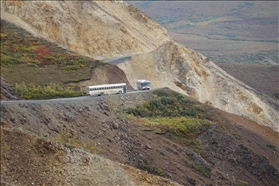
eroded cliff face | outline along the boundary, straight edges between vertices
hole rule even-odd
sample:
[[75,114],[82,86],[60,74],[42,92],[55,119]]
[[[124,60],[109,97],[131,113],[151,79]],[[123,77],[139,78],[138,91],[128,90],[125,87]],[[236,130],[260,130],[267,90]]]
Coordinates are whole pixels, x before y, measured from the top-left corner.
[[212,105],[222,110],[242,116],[245,116],[259,123],[259,124],[271,127],[274,131],[279,131],[278,122],[279,118],[278,115],[279,103],[264,96],[242,82],[236,79],[228,74],[203,55],[199,54],[191,49],[183,46],[173,41],[171,41],[151,52],[133,56],[131,61],[124,62],[117,65],[125,72],[131,86],[136,85],[136,79],[147,79],[151,81],[153,88],[168,87],[183,94],[191,96],[203,103]]
[[22,27],[35,34],[46,38],[80,54],[99,59],[106,58],[129,55],[133,55],[131,60],[118,65],[125,73],[131,85],[134,86],[137,79],[147,79],[151,81],[153,88],[162,87],[168,87],[181,93],[189,95],[204,103],[206,103],[231,113],[246,116],[260,124],[271,127],[274,131],[279,131],[278,120],[278,103],[263,96],[248,86],[229,75],[212,62],[200,54],[171,40],[167,34],[166,30],[127,3],[119,1],[113,2],[105,1],[11,1],[1,1],[2,12],[1,17]]
[[150,51],[155,49],[162,44],[170,40],[166,30],[132,6],[124,2],[120,1],[110,2],[112,1],[1,1],[2,12],[1,17],[10,21],[20,26],[37,35],[44,37],[65,47],[84,55],[99,59],[125,55],[131,55]]

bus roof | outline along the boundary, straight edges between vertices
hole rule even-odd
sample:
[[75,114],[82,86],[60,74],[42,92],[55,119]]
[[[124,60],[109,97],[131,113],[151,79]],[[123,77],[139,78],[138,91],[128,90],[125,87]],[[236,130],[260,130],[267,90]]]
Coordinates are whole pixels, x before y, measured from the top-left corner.
[[125,83],[119,83],[117,84],[104,84],[98,85],[88,86],[86,87],[93,88],[106,87],[119,86],[124,86],[127,84]]
[[140,79],[141,80],[137,80],[137,82],[150,82],[148,80]]

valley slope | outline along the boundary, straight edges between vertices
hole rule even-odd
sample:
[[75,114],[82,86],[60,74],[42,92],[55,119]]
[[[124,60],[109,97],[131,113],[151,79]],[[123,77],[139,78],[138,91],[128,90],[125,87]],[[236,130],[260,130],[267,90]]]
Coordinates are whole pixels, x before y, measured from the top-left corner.
[[278,50],[278,2],[274,1],[185,1],[128,1],[126,2],[133,5],[167,29],[171,37],[182,44],[192,48],[197,51],[202,53],[216,63],[236,63],[245,64],[278,65],[279,61]]
[[[55,42],[80,54],[96,58],[112,57],[128,55],[133,55],[133,60],[117,65],[123,70],[131,84],[133,86],[135,79],[146,78],[152,82],[153,88],[164,87],[169,87],[186,95],[190,95],[203,103],[207,103],[211,105],[231,113],[245,116],[261,124],[269,127],[276,131],[279,131],[278,122],[278,102],[263,96],[258,92],[229,75],[204,56],[187,47],[181,45],[170,39],[165,29],[136,9],[124,2],[120,1],[111,2],[109,1],[80,1],[76,2],[72,1],[43,2],[31,1],[1,1],[3,13],[1,14],[2,18],[6,19],[30,31],[35,34]],[[82,84],[85,86],[86,82]]]
[[[278,103],[227,74],[206,57],[199,53],[172,40],[163,28],[140,12],[124,2],[118,1],[40,1],[1,1],[1,45],[1,57],[5,57],[5,63],[1,60],[1,101],[1,173],[0,185],[102,185],[155,186],[202,185],[206,186],[219,185],[240,185],[277,186],[279,179],[278,142]],[[81,89],[87,85],[107,83],[127,82],[129,94],[114,95],[99,97],[84,96],[77,98],[59,98],[51,100],[22,100],[13,90],[14,84],[21,81],[41,86],[59,82],[66,86],[76,85]],[[150,80],[153,88],[149,91],[134,91],[135,81],[142,78]],[[128,56],[125,61],[114,64],[103,63],[102,58]],[[143,116],[147,113],[162,113],[156,117]],[[77,69],[67,69],[73,66]]]
[[[169,186],[186,185],[231,185],[236,186],[247,183],[252,185],[263,186],[267,185],[276,186],[279,178],[278,143],[278,132],[273,131],[269,128],[258,124],[246,118],[225,112],[210,106],[199,103],[188,97],[183,98],[186,103],[181,102],[183,106],[189,109],[197,108],[198,114],[209,116],[210,120],[186,117],[186,121],[198,121],[184,136],[182,127],[188,123],[180,123],[181,137],[176,136],[171,130],[164,132],[165,125],[158,128],[148,127],[148,123],[144,122],[145,117],[130,119],[120,116],[124,109],[135,108],[142,104],[147,105],[156,100],[175,100],[178,94],[168,89],[153,90],[106,97],[85,97],[81,99],[70,99],[14,101],[1,102],[1,185],[88,185],[156,186],[161,185]],[[193,137],[194,131],[204,122],[210,124]],[[171,112],[175,105],[169,104],[164,107],[169,107]],[[172,118],[174,123],[178,118]],[[156,109],[152,112],[161,112]],[[187,138],[187,133],[191,134]],[[182,99],[181,95],[177,98]]]

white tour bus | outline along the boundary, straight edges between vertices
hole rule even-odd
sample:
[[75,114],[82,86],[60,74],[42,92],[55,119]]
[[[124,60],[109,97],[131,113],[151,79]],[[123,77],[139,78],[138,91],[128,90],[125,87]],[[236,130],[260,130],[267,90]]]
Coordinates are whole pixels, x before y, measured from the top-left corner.
[[88,86],[86,87],[86,91],[87,95],[94,96],[100,96],[108,94],[119,94],[126,93],[126,83],[120,83],[118,84],[105,84],[92,86]]
[[149,90],[150,88],[150,82],[147,80],[137,80],[136,84],[139,91],[140,90]]

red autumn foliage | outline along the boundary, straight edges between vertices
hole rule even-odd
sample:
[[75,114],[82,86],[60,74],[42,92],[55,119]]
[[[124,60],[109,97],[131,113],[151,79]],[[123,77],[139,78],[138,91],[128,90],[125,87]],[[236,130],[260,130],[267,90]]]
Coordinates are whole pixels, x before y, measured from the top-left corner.
[[51,56],[51,51],[45,46],[40,46],[34,51],[36,55],[36,57],[39,61],[40,60],[45,56]]
[[49,65],[53,64],[55,62],[48,60],[47,61],[45,57],[48,56],[52,56],[52,54],[50,50],[46,46],[42,45],[43,46],[36,47],[38,48],[34,51],[36,55],[36,59],[40,61],[40,63],[41,61],[40,66]]

